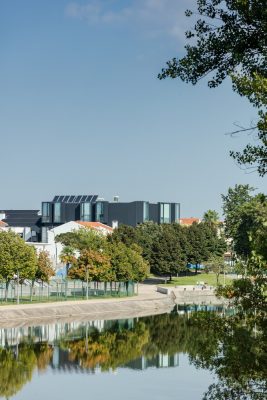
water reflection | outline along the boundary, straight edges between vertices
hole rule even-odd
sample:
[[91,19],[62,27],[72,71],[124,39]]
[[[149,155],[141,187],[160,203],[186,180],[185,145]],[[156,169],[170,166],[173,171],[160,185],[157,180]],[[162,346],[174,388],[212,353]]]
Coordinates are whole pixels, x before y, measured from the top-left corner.
[[220,307],[210,309],[205,306],[177,306],[172,313],[141,318],[113,321],[95,321],[64,323],[34,327],[5,329],[0,330],[0,397],[10,398],[20,391],[26,383],[31,381],[34,371],[45,373],[47,369],[58,371],[73,371],[93,374],[97,372],[114,371],[120,367],[135,370],[144,370],[150,368],[164,368],[179,367],[179,354],[187,354],[193,368],[201,369],[217,373],[218,380],[209,387],[204,395],[204,400],[231,399],[266,399],[267,353],[266,319],[262,316],[257,316],[257,320],[235,316],[233,310]]

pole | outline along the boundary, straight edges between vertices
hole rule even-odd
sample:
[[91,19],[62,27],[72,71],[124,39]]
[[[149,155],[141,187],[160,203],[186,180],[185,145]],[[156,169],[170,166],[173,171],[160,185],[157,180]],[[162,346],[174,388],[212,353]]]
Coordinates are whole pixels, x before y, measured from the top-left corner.
[[18,305],[20,300],[19,297],[19,270],[17,270],[17,303]]
[[88,301],[88,266],[87,264],[86,271],[86,284],[87,282],[86,291],[86,298]]

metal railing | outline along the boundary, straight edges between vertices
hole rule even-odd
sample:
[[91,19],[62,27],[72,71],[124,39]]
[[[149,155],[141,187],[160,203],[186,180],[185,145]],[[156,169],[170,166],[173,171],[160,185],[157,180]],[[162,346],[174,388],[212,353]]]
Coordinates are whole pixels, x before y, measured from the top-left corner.
[[125,282],[89,282],[89,283],[79,280],[62,279],[54,278],[49,283],[49,284],[38,281],[32,282],[27,280],[22,283],[19,283],[15,280],[10,281],[8,287],[6,287],[6,283],[0,280],[0,303],[17,303],[40,302],[52,301],[75,300],[88,299],[98,297],[109,297],[132,296],[136,293],[136,285],[133,281]]

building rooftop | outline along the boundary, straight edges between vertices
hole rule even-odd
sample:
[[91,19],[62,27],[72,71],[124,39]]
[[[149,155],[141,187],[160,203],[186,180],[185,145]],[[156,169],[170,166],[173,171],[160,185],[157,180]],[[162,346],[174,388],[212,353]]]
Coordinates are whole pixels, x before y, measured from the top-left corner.
[[66,203],[74,203],[93,202],[91,203],[95,202],[98,197],[98,195],[57,195],[53,197],[53,202]]
[[77,223],[86,227],[95,229],[99,230],[104,229],[112,233],[114,229],[111,227],[105,224],[99,222],[95,222],[79,221],[74,221]]
[[189,226],[191,225],[195,222],[196,223],[200,223],[201,221],[201,219],[199,218],[192,217],[188,218],[180,218],[180,224],[183,225]]

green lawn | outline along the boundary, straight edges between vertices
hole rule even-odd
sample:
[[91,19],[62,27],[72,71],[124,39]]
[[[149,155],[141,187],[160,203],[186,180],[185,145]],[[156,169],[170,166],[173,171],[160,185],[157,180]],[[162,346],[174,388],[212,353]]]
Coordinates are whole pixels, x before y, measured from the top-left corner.
[[[204,274],[199,274],[190,276],[178,277],[173,277],[172,280],[167,283],[167,286],[173,285],[171,286],[186,285],[197,285],[197,282],[204,282],[211,286],[215,286],[217,285],[216,280],[216,275],[211,273],[210,274],[206,274],[202,273]],[[220,274],[219,283],[220,284],[224,284],[224,276]],[[232,279],[228,277],[226,277],[225,282],[227,284],[231,283]]]

